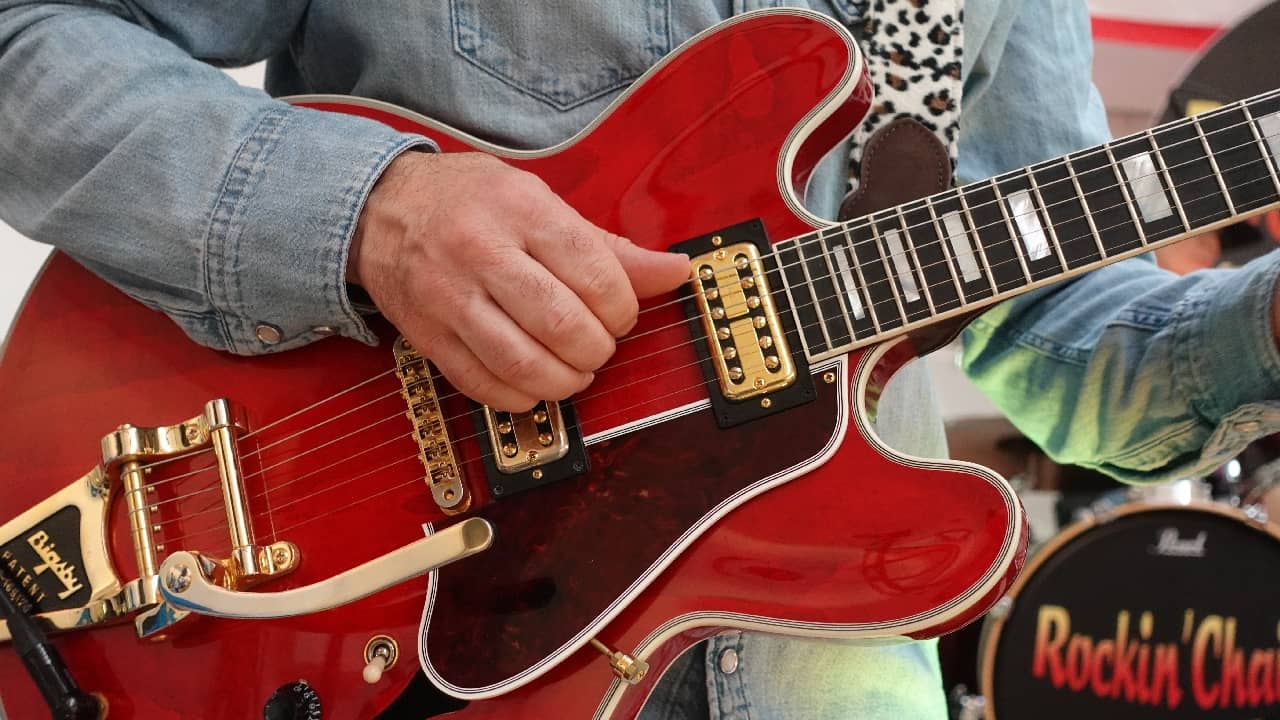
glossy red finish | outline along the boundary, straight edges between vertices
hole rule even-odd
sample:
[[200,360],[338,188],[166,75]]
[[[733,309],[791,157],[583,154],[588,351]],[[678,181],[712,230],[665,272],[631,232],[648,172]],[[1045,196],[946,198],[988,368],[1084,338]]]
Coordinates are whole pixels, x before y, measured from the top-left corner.
[[[590,446],[594,479],[662,491],[668,499],[709,472],[690,459],[752,445],[754,456],[723,461],[728,493],[807,454],[794,433],[837,443],[836,401],[853,417],[842,443],[826,463],[734,509],[692,543],[597,635],[613,646],[638,650],[655,668],[644,684],[617,695],[613,717],[631,717],[668,662],[695,640],[731,626],[843,636],[929,635],[980,614],[1010,581],[1026,541],[1016,503],[1003,481],[988,473],[895,458],[867,437],[851,391],[873,366],[861,352],[847,361],[862,368],[841,386],[818,379],[819,401],[776,417],[794,434],[771,458],[767,423],[713,431],[706,412],[638,429]],[[302,567],[263,590],[290,588],[319,580],[421,537],[423,524],[443,521],[426,490],[391,366],[389,327],[379,349],[336,338],[278,356],[238,358],[195,347],[169,321],[121,295],[56,254],[28,298],[1,364],[0,523],[79,477],[95,462],[99,438],[119,423],[166,424],[195,415],[208,398],[231,397],[245,404],[258,429],[241,443],[258,539],[291,539],[302,551]],[[846,133],[869,104],[869,82],[857,73],[847,35],[808,15],[776,11],[733,22],[674,55],[583,136],[549,153],[514,154],[389,108],[314,100],[316,108],[362,114],[436,139],[449,152],[478,147],[536,173],[592,221],[654,249],[757,216],[775,241],[812,229],[779,194],[778,171],[793,129],[821,104],[831,113],[793,151],[792,180],[802,180],[822,153]],[[275,687],[302,677],[318,688],[329,718],[373,717],[399,695],[418,666],[416,642],[428,581],[419,578],[347,607],[297,619],[249,622],[190,617],[159,640],[139,641],[129,625],[68,634],[56,641],[83,686],[108,695],[112,718],[254,717]],[[482,554],[441,573],[441,598],[449,597],[449,578],[467,576],[491,637],[456,631],[432,647],[432,657],[449,658],[442,676],[488,680],[489,665],[510,676],[583,628],[619,593],[616,581],[596,583],[599,567],[626,553],[660,555],[680,529],[638,542],[649,521],[643,493],[628,492],[625,502],[569,493],[590,480],[517,495],[490,506],[486,492],[477,492],[477,511],[494,516],[499,537],[537,537],[539,547],[504,547],[501,561]],[[594,435],[707,397],[676,306],[650,310],[592,386],[575,401],[584,431]],[[151,475],[164,547],[226,555],[229,540],[209,456],[159,466]],[[588,648],[571,652],[546,674],[497,698],[470,703],[460,718],[591,717],[612,689],[604,659]],[[503,606],[512,584],[553,570],[573,606],[509,668],[491,663],[520,644],[522,606]],[[582,514],[609,512],[618,522],[592,525],[599,542],[585,543],[554,517],[537,516],[534,496],[558,491]],[[13,718],[40,717],[42,705],[11,654],[0,652],[0,692]],[[360,681],[362,647],[376,632],[395,636],[404,656],[377,687]],[[464,398],[444,402],[471,488],[482,488],[478,446]],[[123,505],[111,508],[113,558],[125,579],[135,574]],[[632,453],[645,458],[651,480],[628,468]],[[898,353],[876,376],[887,377],[905,353]],[[683,508],[685,524],[705,510]]]

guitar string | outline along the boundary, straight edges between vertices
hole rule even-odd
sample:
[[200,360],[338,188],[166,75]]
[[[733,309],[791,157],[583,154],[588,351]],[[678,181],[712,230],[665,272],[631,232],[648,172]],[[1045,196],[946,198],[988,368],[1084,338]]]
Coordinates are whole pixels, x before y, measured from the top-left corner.
[[[399,394],[399,390],[397,389],[356,406],[333,416],[328,417],[316,424],[298,431],[286,436],[246,454],[241,458],[246,458],[257,455],[266,450],[298,436],[314,430],[320,426],[392,396]],[[602,368],[600,374],[619,367],[646,359],[678,348],[689,343],[687,340],[676,345],[660,348],[638,357],[629,359],[624,362]],[[831,278],[832,286],[836,291],[833,295],[814,296],[813,302],[798,304],[796,310],[803,308],[816,306],[824,300],[839,299],[840,293],[835,278]],[[153,486],[182,479],[216,467],[213,464],[187,472],[183,474],[152,483]],[[1061,240],[1058,245],[1060,251],[1077,242],[1091,241],[1096,238],[1092,234]],[[931,298],[932,293],[927,292],[932,289],[946,287],[950,287],[954,281],[949,279],[934,283],[924,282],[924,288]],[[1012,258],[988,265],[991,275],[994,275],[995,268],[1023,261],[1020,255]],[[925,270],[941,265],[948,264],[949,260],[945,260],[928,264],[916,264],[912,267],[913,271],[918,267],[922,281]],[[385,372],[337,394],[335,396],[349,391],[392,373],[394,370]],[[1266,159],[1260,159],[1247,162],[1240,165],[1222,170],[1220,175],[1242,167],[1260,162],[1266,163]],[[676,323],[647,331],[649,333],[670,328],[678,327],[687,324],[688,318]],[[883,283],[892,283],[892,278],[886,276],[885,279],[866,284],[865,288],[870,288]],[[820,326],[824,323],[820,321],[801,326],[797,329],[801,332],[808,329]],[[868,304],[871,308],[891,302],[893,298],[870,302]],[[302,414],[305,409],[293,413],[285,418],[274,422],[270,426],[274,426],[285,420]],[[1214,174],[1185,181],[1182,185],[1215,177]],[[1245,184],[1264,181],[1269,178],[1264,177],[1255,179],[1246,183],[1236,185],[1233,189],[1238,189]],[[1200,200],[1215,197],[1217,193],[1203,197],[1188,200],[1186,204],[1192,204]],[[397,413],[361,429],[362,430],[403,414]],[[295,459],[299,456],[281,461],[275,465],[265,468],[260,472],[264,472],[286,462]],[[456,391],[439,397],[439,401],[442,401],[460,394]],[[1092,212],[1096,215],[1103,211],[1129,204],[1124,203]],[[667,372],[678,370],[688,366],[687,365],[674,368],[667,368]],[[459,442],[484,433],[478,433],[466,438],[459,438]],[[455,420],[459,416],[446,417],[446,422]],[[1114,227],[1122,227],[1131,223],[1125,221]],[[982,227],[992,227],[1005,224],[1001,222]],[[965,300],[957,307],[962,307],[969,302]],[[326,401],[327,399],[308,407],[313,407]],[[770,273],[782,271],[771,268]],[[588,395],[578,398],[582,400],[592,396]],[[243,438],[249,438],[253,433],[248,433]],[[265,426],[256,432],[260,432],[269,426]],[[1159,193],[1163,195],[1164,191],[1163,186]],[[1081,216],[1073,219],[1081,219],[1085,216]],[[1114,228],[1105,228],[1102,230],[1109,230]],[[1010,242],[1014,242],[1014,238],[1010,238]],[[656,375],[645,379],[652,379]],[[1149,196],[1136,196],[1140,198]],[[313,451],[321,448],[313,448]],[[855,341],[851,339],[851,343]]]
[[[1191,117],[1181,119],[1153,129],[1141,131],[1108,142],[1095,149],[1083,151],[1071,159],[1077,160],[1106,154],[1110,148],[1136,140],[1152,146],[1151,152],[1165,152],[1182,144],[1200,142],[1200,134],[1204,135],[1206,139],[1210,136],[1245,126],[1258,126],[1258,118],[1253,116],[1251,111],[1246,113],[1249,107],[1280,96],[1280,88]],[[1248,115],[1244,121],[1206,132],[1200,131],[1197,136],[1174,142],[1162,148],[1154,139],[1155,132],[1166,132],[1236,111]],[[844,232],[872,228],[878,214],[892,210],[874,212],[869,218],[861,218],[784,240],[794,241],[797,252],[805,245],[825,240],[823,233],[839,228]],[[317,406],[377,379],[380,375],[367,379],[247,433],[245,438],[284,422]],[[1068,155],[1021,169],[1007,172],[982,181],[977,181],[960,188],[952,188],[920,200],[925,201],[954,192],[958,194],[966,187],[1000,182],[1002,178],[1010,179],[1039,165],[1048,165],[1072,157]],[[173,456],[144,465],[143,469],[179,460],[202,451],[195,450],[183,455]],[[1236,149],[1258,144],[1259,140],[1274,138],[1259,134],[1259,138],[1239,145],[1214,151],[1214,153],[1224,153]],[[683,297],[643,309],[642,314],[683,302]],[[1038,187],[1042,190],[1060,183],[1069,183],[1074,179],[1069,176],[1058,180],[1049,181]],[[970,211],[1001,203],[1001,199],[997,197],[991,201],[969,206]],[[1106,192],[1122,187],[1120,183],[1088,192],[1083,197],[1102,192]],[[934,223],[930,221],[904,226],[904,231],[925,227]],[[1207,158],[1197,159],[1164,168],[1167,172],[1183,165],[1206,161]],[[1157,171],[1130,179],[1130,183],[1147,177],[1157,177],[1163,173]],[[1046,214],[1050,207],[1071,202],[1075,199],[1069,197],[1066,201],[1045,205]],[[997,222],[974,228],[972,232],[1002,224]],[[620,343],[640,337],[639,335],[623,338]],[[777,268],[779,272],[790,266],[783,265]],[[875,238],[862,242],[874,244]],[[1107,168],[1099,168],[1085,172],[1095,172]],[[899,254],[889,254],[886,259],[895,257]],[[855,249],[859,244],[855,242],[850,247]],[[864,221],[870,221],[864,225],[855,225]],[[389,369],[384,375],[394,371]]]
[[[1274,135],[1265,136],[1257,132],[1258,119],[1246,111],[1249,105],[1256,104],[1280,95],[1280,89],[1230,105],[1224,106],[1207,113],[1173,122],[1155,129],[1138,132],[1109,142],[1094,150],[1084,151],[1072,159],[1070,155],[1040,163],[1039,165],[1051,165],[1064,159],[1068,162],[1107,153],[1114,146],[1118,146],[1134,140],[1139,140],[1153,149],[1147,152],[1165,152],[1179,145],[1186,143],[1206,142],[1209,136],[1246,126],[1251,126],[1250,130],[1258,135],[1254,139],[1232,147],[1212,151],[1213,156],[1244,147],[1259,146],[1263,139],[1272,139]],[[780,262],[770,272],[776,270],[785,284],[785,270],[796,266],[803,265],[808,261],[804,258],[803,247],[815,243],[821,244],[834,235],[833,230],[845,234],[850,241],[849,250],[855,250],[861,245],[875,245],[879,256],[883,257],[886,264],[892,259],[897,266],[897,258],[904,258],[911,265],[909,257],[916,247],[910,244],[909,234],[911,230],[926,227],[932,225],[934,230],[940,230],[935,219],[907,226],[904,218],[901,224],[903,231],[908,233],[909,248],[901,253],[886,253],[880,245],[879,231],[874,227],[878,223],[885,222],[889,218],[877,217],[886,213],[895,214],[902,209],[899,207],[876,212],[866,217],[821,229],[816,232],[786,239],[793,242],[799,261],[788,265]],[[1245,116],[1245,120],[1205,133],[1201,127],[1196,136],[1161,147],[1153,135],[1158,131],[1162,133],[1213,118],[1219,115],[1237,111]],[[989,185],[995,191],[993,200],[968,206],[967,211],[971,221],[973,210],[999,204],[1003,201],[996,187],[1003,179],[1012,180],[1021,175],[1025,177],[1035,165],[1025,168],[1004,173],[985,180],[969,184],[961,188],[953,188],[910,203],[920,202],[925,203],[935,197],[956,193],[957,197],[965,195],[964,187],[984,186],[981,191],[985,192]],[[261,432],[339,396],[393,372],[392,369],[337,392],[330,396],[245,434],[242,439],[250,437],[257,432]],[[1142,178],[1158,177],[1180,167],[1198,162],[1207,162],[1210,154],[1203,158],[1197,158],[1181,163],[1130,179],[1131,184]],[[629,336],[618,341],[617,345],[672,327],[683,325],[687,320],[682,321],[643,332],[633,336]],[[141,467],[144,469],[179,460],[204,451],[194,450],[187,453],[152,462]],[[1083,202],[1091,195],[1123,188],[1123,181],[1078,195]],[[1041,191],[1056,184],[1077,181],[1078,177],[1073,173],[1066,177],[1035,186],[1035,189]],[[682,297],[649,307],[641,311],[642,315],[662,308],[688,301]],[[871,229],[873,237],[863,241],[854,241],[849,232]],[[998,227],[1006,222],[997,221],[981,226],[971,223],[975,236],[980,230]],[[1085,171],[1085,173],[1105,171],[1109,169],[1119,178],[1119,173],[1108,157],[1108,164],[1102,167]],[[1050,208],[1077,201],[1074,195],[1065,200],[1054,203],[1045,204],[1044,211],[1047,217]],[[1122,203],[1062,221],[1064,223],[1079,219],[1091,214],[1095,215],[1103,211],[1129,204]],[[881,283],[893,284],[893,279],[886,274],[886,279],[874,281],[865,285],[864,292],[869,292],[872,287]],[[927,265],[915,264],[922,275],[925,269],[949,263],[949,258]],[[1038,213],[1034,206],[1030,213],[1014,213],[1007,218],[1010,223],[1016,218],[1029,216]],[[819,304],[822,300],[838,298],[838,294],[825,297],[815,297],[810,306]],[[1189,183],[1215,176],[1211,175],[1202,178],[1197,178],[1173,185],[1173,189]],[[994,271],[994,266],[1020,259],[1016,257],[1009,261],[1003,261],[994,265],[988,265],[988,272]],[[948,239],[939,231],[937,243],[941,244],[943,240]],[[1264,154],[1260,160],[1255,160],[1245,164],[1260,162],[1266,163],[1266,158]],[[873,307],[886,301],[868,303]],[[824,248],[821,255],[830,255]],[[1163,183],[1159,194],[1164,195]],[[1022,252],[1015,248],[1015,252],[1020,256]],[[935,284],[925,286],[930,288],[939,286]],[[726,310],[738,307],[725,306]],[[1066,242],[1060,242],[1059,246],[1065,246]],[[797,310],[806,305],[798,305]],[[1151,192],[1150,197],[1158,194]],[[1219,174],[1227,172],[1222,170]],[[860,262],[859,267],[864,267]]]
[[[353,458],[395,441],[413,437],[413,433],[408,433],[395,436],[371,448],[367,448],[353,455],[335,461],[323,467],[265,489],[255,497],[262,497],[307,478],[348,461]],[[659,401],[669,396],[679,394],[705,386],[705,382],[678,389],[657,397],[647,399],[639,403],[605,413],[595,417],[596,420],[626,411],[636,406]],[[166,525],[174,522],[189,521],[205,514],[211,514],[221,508],[215,504],[208,508],[208,513],[203,511],[165,521],[157,525]],[[335,485],[329,486],[309,495],[291,500],[285,503],[276,506],[276,511],[294,504],[302,500],[318,496],[333,487],[340,487],[349,481],[344,481]],[[484,454],[471,458],[458,464],[459,469],[477,461],[486,459],[489,455]],[[216,490],[218,487],[211,487],[187,495],[180,498],[175,498],[164,502],[169,502]],[[388,464],[388,466],[416,459],[419,453],[415,453]],[[477,437],[484,433],[479,433],[454,441],[454,443]],[[190,536],[189,534],[175,539],[166,539],[166,542],[175,542]],[[423,478],[416,476],[409,482],[422,482]],[[1188,201],[1190,202],[1211,197],[1211,194]],[[1269,178],[1261,178],[1249,181],[1249,183],[1262,181]],[[201,531],[197,534],[214,531],[216,527],[208,530]],[[365,473],[355,477],[365,477],[370,473]],[[1244,183],[1233,187],[1236,189],[1248,183]],[[402,416],[404,413],[397,413],[394,417]],[[254,474],[259,475],[263,473],[265,469]],[[616,390],[621,388],[614,388],[607,392]],[[272,514],[268,507],[267,514]],[[347,437],[357,433],[349,433]],[[1082,238],[1072,238],[1077,241]],[[274,524],[274,516],[271,520]],[[283,528],[278,532],[284,532]]]
[[[378,469],[368,471],[327,486],[307,495],[293,499],[286,503],[277,505],[277,510],[313,498],[337,488],[347,485],[353,481],[367,476],[382,469],[418,458],[418,453],[403,458],[386,464]],[[346,505],[336,509],[327,511],[308,519],[308,521],[328,516],[391,491],[411,484],[424,482],[424,478],[420,474],[416,476],[373,495],[359,498]],[[704,386],[701,384],[689,386],[647,399],[645,402],[659,402],[665,399]],[[165,543],[172,543],[217,530],[216,527],[185,534],[172,539],[165,538]],[[624,412],[643,403],[613,410],[594,417],[597,419]],[[460,468],[483,458],[476,457],[459,464]],[[296,523],[279,530],[285,532],[301,523]],[[216,504],[213,511],[201,514],[216,514]]]
[[[205,492],[211,492],[219,488],[215,487],[210,487],[203,490],[195,493],[191,493],[186,496],[181,497],[172,499],[171,501],[175,501],[196,494],[201,494]],[[281,462],[267,468],[265,468],[254,474],[259,475],[264,473],[268,470],[281,465],[285,464],[290,461],[281,461]],[[696,388],[704,385],[704,383],[699,383],[699,384],[678,390],[673,392],[677,393]],[[396,439],[401,439],[405,437],[412,438],[412,433],[398,436],[397,437],[387,441],[383,442],[384,445]],[[474,458],[459,465],[465,465],[476,460],[482,460],[489,456],[483,455],[478,458]],[[341,459],[324,468],[325,469],[334,465],[340,464],[345,461],[351,459],[350,457]],[[460,442],[464,440],[479,436],[481,434],[476,434],[465,438],[461,438],[454,442]],[[284,485],[278,485],[272,488],[268,488],[266,492],[269,493],[278,489]],[[606,394],[609,392],[613,392],[622,388],[611,388],[611,389],[601,394]],[[1248,182],[1259,182],[1264,180],[1267,178],[1259,178]],[[399,417],[404,413],[397,412],[396,414],[389,417]],[[294,480],[288,481],[283,484],[291,484],[300,478]],[[359,433],[358,432],[348,433],[348,435],[343,437],[350,436]],[[625,408],[620,410],[614,411],[615,412],[622,412],[630,408]],[[417,456],[416,452],[415,454],[408,457],[407,459],[411,459]],[[272,514],[271,520],[274,525],[274,514]],[[362,454],[367,451],[362,451],[355,454],[358,455]],[[1202,198],[1197,198],[1188,202],[1193,202],[1199,199],[1204,199]],[[187,516],[187,519],[193,519],[194,516]],[[606,413],[605,416],[611,415],[615,413]],[[210,507],[211,510],[217,506],[215,505]],[[325,445],[332,444],[332,440],[330,443],[326,443]],[[651,402],[654,400],[649,400],[645,402]],[[1209,196],[1203,196],[1206,197],[1212,197],[1211,195]],[[1079,237],[1074,239],[1080,239]],[[320,448],[316,448],[317,451]],[[307,475],[315,474],[311,473]],[[202,512],[197,514],[203,514]],[[170,501],[165,501],[166,503]]]

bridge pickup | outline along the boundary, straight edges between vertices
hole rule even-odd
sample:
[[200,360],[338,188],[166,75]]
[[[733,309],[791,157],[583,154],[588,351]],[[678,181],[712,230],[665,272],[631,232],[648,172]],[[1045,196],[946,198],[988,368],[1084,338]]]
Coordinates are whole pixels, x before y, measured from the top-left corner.
[[676,244],[670,249],[690,255],[692,276],[686,310],[719,427],[730,427],[808,402],[816,397],[803,353],[792,354],[790,347],[801,347],[784,293],[773,293],[772,286],[782,286],[762,223],[755,219]]
[[510,413],[483,406],[475,413],[477,430],[489,439],[484,451],[484,461],[490,494],[498,498],[584,473],[589,467],[587,456],[572,404],[568,402],[541,401],[528,412]]

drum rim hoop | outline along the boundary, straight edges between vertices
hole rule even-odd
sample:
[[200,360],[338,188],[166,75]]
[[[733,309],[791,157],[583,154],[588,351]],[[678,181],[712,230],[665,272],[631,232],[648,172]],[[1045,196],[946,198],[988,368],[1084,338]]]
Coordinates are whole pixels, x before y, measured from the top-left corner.
[[[1143,513],[1176,510],[1210,513],[1233,519],[1280,542],[1280,525],[1251,517],[1241,509],[1211,501],[1173,502],[1134,500],[1071,524],[1034,551],[1008,591],[997,602],[1002,603],[1008,600],[1014,603],[1025,586],[1045,562],[1062,548],[1087,531],[1099,526],[1108,524],[1119,518]],[[990,701],[993,696],[995,649],[998,645],[1002,630],[1009,613],[1005,612],[1001,617],[990,616],[984,625],[978,651],[980,664],[979,687],[982,696],[988,700],[983,709],[984,720],[997,720],[994,703]]]

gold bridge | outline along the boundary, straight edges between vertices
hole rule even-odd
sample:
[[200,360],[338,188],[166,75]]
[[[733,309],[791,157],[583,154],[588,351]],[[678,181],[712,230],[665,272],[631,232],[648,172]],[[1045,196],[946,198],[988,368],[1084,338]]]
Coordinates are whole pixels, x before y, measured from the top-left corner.
[[449,436],[445,418],[432,379],[430,365],[404,338],[399,337],[392,348],[396,362],[396,373],[402,385],[402,395],[409,407],[407,415],[414,428],[414,436],[420,448],[420,459],[426,471],[426,480],[436,504],[446,514],[455,515],[470,509],[471,497],[462,479]]
[[740,401],[771,393],[789,386],[795,381],[797,374],[779,316],[773,301],[757,247],[749,242],[725,245],[717,235],[710,240],[715,249],[691,258],[694,297],[698,307],[721,392],[727,400]]

